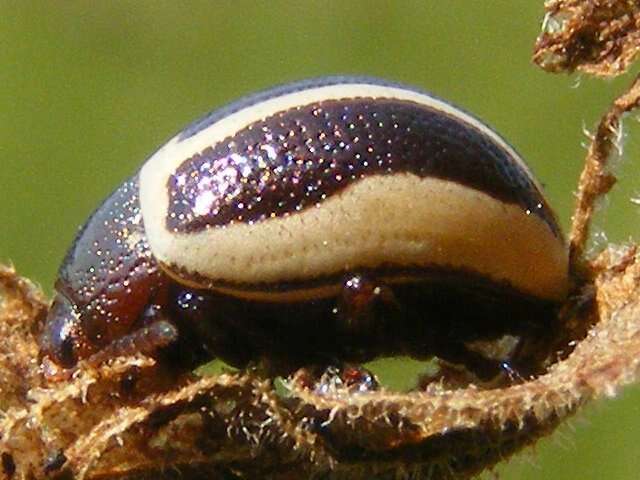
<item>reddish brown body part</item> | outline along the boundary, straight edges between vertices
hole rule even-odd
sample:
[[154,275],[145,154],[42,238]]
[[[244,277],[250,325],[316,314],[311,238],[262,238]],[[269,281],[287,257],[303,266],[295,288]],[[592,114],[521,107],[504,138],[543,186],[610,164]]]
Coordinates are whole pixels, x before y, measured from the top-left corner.
[[124,183],[99,207],[79,233],[59,272],[59,277],[55,285],[57,293],[52,306],[41,342],[42,355],[51,357],[58,364],[65,367],[73,366],[81,358],[86,358],[120,338],[150,323],[157,318],[166,300],[168,279],[158,266],[149,249],[146,239],[139,206],[137,181],[135,178]]

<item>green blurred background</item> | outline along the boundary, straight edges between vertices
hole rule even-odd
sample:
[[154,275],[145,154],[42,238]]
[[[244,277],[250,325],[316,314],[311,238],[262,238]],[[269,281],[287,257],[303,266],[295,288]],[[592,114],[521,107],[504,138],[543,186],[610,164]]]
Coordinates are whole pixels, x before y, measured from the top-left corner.
[[[517,147],[540,177],[566,228],[569,222],[575,186],[587,140],[583,130],[591,128],[614,96],[631,80],[630,75],[614,81],[599,81],[579,76],[556,76],[539,71],[529,60],[542,15],[542,0],[458,0],[413,2],[339,1],[308,2],[278,1],[155,2],[134,0],[113,2],[0,2],[0,261],[12,261],[21,273],[37,280],[49,292],[59,263],[77,228],[97,204],[167,138],[202,113],[249,92],[291,80],[320,75],[342,73],[376,75],[420,86],[465,107],[491,124]],[[520,455],[499,470],[503,479],[638,479],[640,463],[640,388],[629,388],[617,399],[592,406],[531,452]],[[617,170],[624,178],[597,221],[598,243],[639,238],[638,208],[628,200],[640,194],[636,165],[640,149],[640,128],[629,118],[624,158]],[[382,374],[393,382],[391,364]]]

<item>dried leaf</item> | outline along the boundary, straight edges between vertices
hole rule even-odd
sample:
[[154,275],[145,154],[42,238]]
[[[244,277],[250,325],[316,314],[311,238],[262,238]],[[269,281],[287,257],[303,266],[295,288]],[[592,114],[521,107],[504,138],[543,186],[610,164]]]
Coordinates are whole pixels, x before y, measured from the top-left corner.
[[542,31],[536,42],[533,58],[534,62],[547,71],[555,73],[562,72],[570,73],[576,70],[596,76],[614,76],[625,73],[640,51],[640,4],[634,0],[550,0],[545,3],[545,17],[542,27]]

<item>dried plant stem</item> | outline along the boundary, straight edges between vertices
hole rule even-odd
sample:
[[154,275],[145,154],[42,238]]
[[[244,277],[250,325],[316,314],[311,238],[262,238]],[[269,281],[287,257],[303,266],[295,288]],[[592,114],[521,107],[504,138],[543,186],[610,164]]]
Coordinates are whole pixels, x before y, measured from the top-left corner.
[[618,146],[621,135],[621,119],[624,114],[640,106],[640,77],[637,77],[627,92],[615,100],[609,110],[600,121],[589,148],[584,168],[579,180],[576,209],[572,218],[572,223],[570,235],[570,244],[572,264],[576,264],[584,255],[585,248],[589,233],[590,224],[598,199],[608,192],[616,182],[616,178],[606,169],[613,152]]

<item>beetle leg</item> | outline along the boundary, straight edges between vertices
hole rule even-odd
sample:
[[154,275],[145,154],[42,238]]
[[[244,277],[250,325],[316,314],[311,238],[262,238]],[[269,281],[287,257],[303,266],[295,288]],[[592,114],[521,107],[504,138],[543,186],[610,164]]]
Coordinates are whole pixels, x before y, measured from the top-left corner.
[[[115,358],[130,356],[137,354],[152,355],[158,350],[176,341],[178,337],[178,332],[175,326],[166,320],[159,320],[115,340],[83,361],[84,365],[95,368]],[[60,381],[68,379],[78,370],[77,366],[70,368],[61,368],[45,356],[42,363],[43,373],[48,381]]]
[[426,390],[431,384],[441,384],[445,385],[447,389],[451,389],[466,388],[469,384],[478,382],[478,378],[462,365],[454,364],[439,358],[433,359],[437,367],[437,371],[426,373],[419,375],[417,384],[418,390]]
[[[525,381],[519,371],[515,369],[509,361],[489,359],[473,352],[480,357],[467,358],[466,362],[477,362],[472,365],[460,363],[452,363],[437,357],[437,372],[419,375],[417,386],[419,390],[426,390],[433,382],[443,384],[449,389],[465,388],[470,384],[481,384],[486,388],[496,388],[521,383]],[[477,366],[479,360],[482,364],[479,370]]]
[[500,361],[500,367],[511,383],[515,384],[516,383],[522,383],[526,381],[526,379],[523,375],[524,372],[516,368],[510,360],[508,361]]
[[488,382],[496,380],[501,374],[508,373],[509,369],[515,370],[507,363],[502,360],[492,359],[485,356],[466,347],[463,343],[456,342],[452,342],[440,346],[434,354],[441,359],[454,364],[463,365],[470,373],[474,375],[483,382]]
[[554,336],[555,330],[550,328],[546,331],[539,331],[531,332],[521,337],[516,346],[515,350],[509,359],[509,363],[522,377],[527,378],[543,374],[546,370],[548,362],[552,357],[557,346]]
[[91,366],[96,367],[111,359],[121,357],[131,356],[136,354],[151,355],[172,343],[178,338],[178,330],[173,324],[166,320],[158,320],[116,340],[109,344],[99,351],[87,358],[86,363]]
[[312,390],[317,394],[324,395],[334,394],[340,391],[347,390],[351,393],[360,393],[371,392],[379,389],[379,383],[374,374],[367,369],[359,365],[345,364],[339,367],[335,366],[328,366],[323,371],[319,368],[301,368],[293,375],[292,380],[295,384],[302,388]]
[[362,331],[368,327],[375,319],[375,310],[377,306],[385,305],[397,306],[397,301],[391,288],[384,284],[378,282],[374,279],[361,274],[356,274],[347,278],[343,284],[342,293],[340,300],[340,308],[347,330]]

